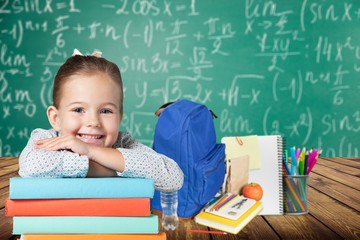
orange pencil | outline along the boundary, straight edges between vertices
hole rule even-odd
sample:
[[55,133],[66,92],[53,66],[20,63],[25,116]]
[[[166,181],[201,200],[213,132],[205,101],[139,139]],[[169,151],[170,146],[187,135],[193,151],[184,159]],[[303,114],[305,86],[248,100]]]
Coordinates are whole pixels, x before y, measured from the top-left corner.
[[226,232],[218,231],[202,230],[193,229],[189,229],[188,231],[187,229],[187,232],[200,233],[216,234],[226,235],[227,234]]

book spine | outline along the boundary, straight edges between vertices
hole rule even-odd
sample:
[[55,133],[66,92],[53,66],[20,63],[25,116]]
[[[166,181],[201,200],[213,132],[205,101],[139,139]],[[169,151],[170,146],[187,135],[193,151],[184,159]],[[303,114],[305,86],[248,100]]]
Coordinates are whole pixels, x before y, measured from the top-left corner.
[[57,235],[49,234],[42,234],[44,235],[36,234],[25,234],[22,236],[22,240],[97,240],[101,239],[112,240],[119,240],[123,239],[134,240],[166,240],[166,235],[163,231],[162,233],[154,234],[55,234]]
[[6,216],[150,216],[150,198],[110,198],[108,199],[19,199],[14,200],[10,199],[6,199],[5,212]]
[[148,217],[78,217],[74,216],[68,217],[13,217],[13,234],[158,234],[158,218],[155,214]]
[[62,198],[152,198],[154,194],[154,182],[152,179],[138,178],[72,178],[25,178],[15,177],[10,179],[9,199],[39,199]]

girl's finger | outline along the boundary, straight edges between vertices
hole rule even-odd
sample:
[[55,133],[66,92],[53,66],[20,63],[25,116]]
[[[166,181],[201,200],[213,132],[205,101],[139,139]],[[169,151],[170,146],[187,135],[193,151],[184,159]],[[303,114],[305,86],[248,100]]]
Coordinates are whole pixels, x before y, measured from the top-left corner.
[[62,148],[64,141],[59,137],[53,137],[55,138],[51,138],[42,140],[36,142],[36,147],[39,148],[47,150],[57,150]]

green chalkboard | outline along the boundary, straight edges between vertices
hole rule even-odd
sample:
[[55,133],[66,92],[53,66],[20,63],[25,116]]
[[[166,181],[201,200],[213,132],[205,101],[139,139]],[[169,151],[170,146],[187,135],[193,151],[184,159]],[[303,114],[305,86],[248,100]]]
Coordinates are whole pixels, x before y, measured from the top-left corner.
[[122,72],[125,90],[125,114],[121,129],[132,133],[135,138],[151,147],[156,118],[153,112],[164,102],[185,98],[205,104],[219,116],[215,121],[218,140],[225,136],[280,134],[286,137],[288,146],[322,147],[324,156],[346,156],[359,157],[360,104],[360,1],[315,0],[285,1],[228,0],[224,1],[196,0],[168,1],[154,0],[119,0],[89,1],[82,0],[40,1],[25,0],[21,1],[0,1],[0,97],[1,103],[0,156],[18,156],[33,128],[50,128],[46,115],[46,107],[51,104],[52,81],[59,67],[76,47],[83,53],[90,53],[95,49],[103,51],[103,56],[117,63]]

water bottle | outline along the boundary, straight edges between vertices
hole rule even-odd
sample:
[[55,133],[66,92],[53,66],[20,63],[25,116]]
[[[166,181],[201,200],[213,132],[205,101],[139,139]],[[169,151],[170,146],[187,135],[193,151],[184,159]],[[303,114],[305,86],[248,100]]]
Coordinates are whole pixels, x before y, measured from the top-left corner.
[[175,230],[178,226],[179,222],[177,214],[178,200],[178,193],[179,192],[176,191],[172,192],[160,192],[160,199],[162,211],[162,226],[165,231],[171,231]]

